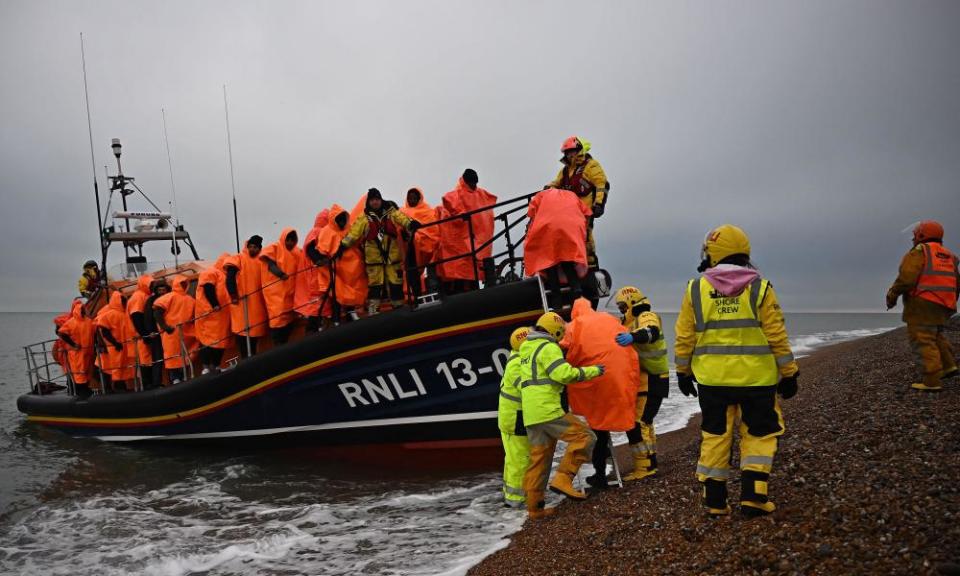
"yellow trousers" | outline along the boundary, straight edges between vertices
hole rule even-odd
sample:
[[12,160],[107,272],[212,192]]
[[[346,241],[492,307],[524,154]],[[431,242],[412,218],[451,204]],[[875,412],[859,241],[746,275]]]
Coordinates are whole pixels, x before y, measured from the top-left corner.
[[554,453],[558,439],[566,442],[567,446],[558,468],[558,473],[575,475],[582,465],[590,460],[596,437],[587,425],[577,417],[568,413],[561,417],[547,422],[526,426],[530,448],[530,456],[529,465],[524,477],[523,486],[526,493],[528,509],[542,507]]
[[907,324],[908,337],[922,374],[922,380],[925,385],[933,387],[941,386],[940,379],[943,374],[956,369],[957,365],[950,343],[943,335],[943,325],[929,325]]
[[529,465],[530,449],[528,437],[519,435],[505,433],[501,430],[501,436],[505,454],[503,474],[503,494],[506,504],[515,507],[521,506],[525,499],[525,492],[523,488],[524,477]]

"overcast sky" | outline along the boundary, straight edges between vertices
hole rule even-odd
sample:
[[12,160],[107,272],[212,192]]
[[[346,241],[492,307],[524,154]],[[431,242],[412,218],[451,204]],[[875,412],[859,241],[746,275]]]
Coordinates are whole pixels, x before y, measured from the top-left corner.
[[[336,201],[350,206],[372,185],[399,202],[413,184],[435,205],[467,166],[479,171],[481,185],[503,199],[538,189],[556,173],[562,140],[573,133],[589,139],[613,186],[605,217],[596,223],[601,259],[618,284],[637,283],[661,309],[677,309],[684,281],[696,273],[699,246],[707,229],[725,222],[740,224],[751,236],[756,264],[773,281],[786,310],[878,309],[910,237],[900,230],[922,218],[939,218],[947,228],[947,245],[960,250],[960,7],[955,1],[637,2],[93,2],[0,1],[0,311],[63,310],[73,296],[83,260],[98,257],[96,221],[78,36],[84,32],[97,171],[104,192],[103,165],[114,166],[109,139],[122,138],[124,170],[165,209],[172,197],[161,123],[161,107],[166,110],[179,215],[205,258],[234,247],[222,88],[228,85],[241,234],[273,239],[285,225],[306,231],[317,211]],[[170,256],[160,245],[153,255]]]

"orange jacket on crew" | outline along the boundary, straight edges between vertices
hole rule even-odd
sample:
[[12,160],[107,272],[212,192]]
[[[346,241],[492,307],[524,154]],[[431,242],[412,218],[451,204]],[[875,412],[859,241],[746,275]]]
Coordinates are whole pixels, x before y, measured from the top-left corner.
[[[132,295],[128,298],[126,310],[127,315],[132,319],[134,313],[146,314],[146,303],[151,295],[150,286],[153,280],[152,276],[148,274],[144,274],[138,279],[137,288]],[[137,350],[140,360],[140,364],[148,366],[152,364],[152,355],[149,345],[141,338],[137,338]]]
[[249,337],[254,338],[265,336],[268,330],[266,305],[261,288],[261,264],[258,257],[251,257],[248,248],[244,247],[240,253],[232,255],[224,263],[224,269],[233,268],[237,270],[236,280],[239,301],[235,304],[231,304],[230,308],[232,333],[245,336],[249,325]]
[[[475,280],[475,267],[479,278],[483,278],[481,260],[492,255],[492,244],[478,251],[475,262],[469,256],[471,246],[468,223],[464,220],[459,219],[439,225],[440,230],[438,260],[458,256],[464,256],[438,266],[438,275],[445,280]],[[479,186],[475,189],[470,189],[461,176],[455,189],[443,195],[442,210],[438,211],[438,218],[451,217],[495,204],[498,198]],[[494,229],[494,215],[492,209],[471,216],[475,249],[492,238]]]
[[[917,287],[921,280],[927,267],[927,251],[922,243],[915,246],[905,254],[900,264],[898,276],[889,290],[887,296],[888,306],[892,306],[898,297],[903,296],[903,321],[909,324],[924,325],[942,325],[946,323],[956,310],[956,292],[949,293],[949,297],[954,301],[951,307],[947,302],[925,298],[923,294],[918,294]],[[956,260],[953,260],[953,283],[960,283],[960,272],[957,271]],[[948,250],[942,250],[950,257],[956,258]]]
[[[219,349],[224,349],[229,345],[228,338],[231,332],[231,315],[229,305],[230,300],[226,287],[226,276],[224,272],[224,264],[231,255],[223,253],[213,266],[204,270],[199,274],[195,302],[195,328],[197,339],[203,346]],[[206,297],[204,286],[213,285],[218,305],[215,310]]]
[[[172,291],[154,300],[154,308],[160,309],[163,313],[164,324],[172,330],[171,334],[165,331],[160,332],[164,358],[164,366],[169,369],[178,369],[184,367],[183,357],[184,347],[188,356],[196,349],[196,342],[194,324],[195,299],[186,292],[190,282],[189,277],[178,275],[173,278]],[[182,326],[183,344],[181,348],[180,327]]]
[[583,277],[587,271],[587,252],[586,248],[587,218],[592,214],[572,191],[557,189],[549,189],[540,192],[533,198],[528,206],[529,225],[524,245],[524,267],[526,274],[531,276],[544,271],[562,262],[574,262],[579,276]]
[[571,411],[585,417],[593,430],[626,431],[634,428],[636,401],[641,374],[638,356],[632,347],[620,347],[615,340],[616,336],[624,330],[619,320],[610,314],[593,310],[588,300],[581,298],[575,301],[561,346],[566,349],[566,360],[574,366],[603,365],[606,371],[603,375],[585,382],[567,385]]
[[113,291],[106,306],[100,310],[96,317],[95,323],[98,329],[109,330],[110,334],[120,345],[119,351],[114,344],[103,338],[105,350],[100,353],[99,364],[100,368],[115,380],[129,381],[133,379],[135,374],[136,352],[135,344],[133,340],[135,333],[132,323],[127,315],[122,294],[118,291]]
[[[292,250],[288,250],[285,245],[285,239],[292,233],[297,232],[292,228],[284,228],[278,241],[264,248],[260,255],[261,271],[261,284],[268,314],[270,328],[280,328],[288,325],[297,319],[294,310],[294,298],[296,283],[296,274],[302,253],[298,246],[294,246]],[[272,260],[282,272],[286,275],[286,279],[281,279],[271,272],[265,259]]]
[[90,379],[90,372],[93,365],[94,355],[94,341],[95,327],[93,319],[83,315],[83,302],[77,298],[72,305],[71,316],[58,330],[58,334],[62,334],[70,338],[79,349],[67,346],[67,355],[71,376],[76,384],[87,384]]
[[294,301],[295,311],[305,317],[313,317],[321,315],[320,311],[321,301],[324,305],[324,316],[329,316],[332,300],[328,298],[324,302],[324,295],[329,285],[329,268],[325,266],[316,267],[307,254],[308,248],[313,244],[317,249],[317,242],[322,231],[329,223],[329,209],[325,209],[316,215],[314,224],[304,240],[301,252],[295,291]]
[[[363,306],[366,300],[368,286],[367,277],[362,255],[358,248],[359,244],[348,248],[344,248],[339,258],[335,260],[334,270],[336,278],[334,289],[336,300],[341,306]],[[335,220],[338,215],[347,211],[335,203],[330,209],[327,226],[323,228],[318,236],[317,247],[319,252],[329,257],[333,256],[340,247],[343,239],[350,230],[349,218],[345,227],[341,229]],[[318,288],[325,291],[330,282],[329,275],[321,269],[318,279]]]

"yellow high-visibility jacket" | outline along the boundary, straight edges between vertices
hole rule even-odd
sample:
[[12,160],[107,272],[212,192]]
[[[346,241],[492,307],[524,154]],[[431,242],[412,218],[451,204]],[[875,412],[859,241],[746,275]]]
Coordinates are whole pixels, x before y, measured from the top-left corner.
[[562,350],[553,337],[541,332],[531,331],[527,340],[522,343],[519,351],[521,376],[521,394],[524,423],[529,426],[560,418],[565,414],[561,404],[561,393],[565,385],[592,379],[601,374],[597,366],[574,367],[565,360]]
[[781,376],[794,375],[799,369],[792,353],[781,310],[774,291],[768,281],[757,278],[737,296],[721,296],[705,277],[699,277],[688,282],[676,325],[675,362],[678,374],[693,374],[701,385],[746,387],[775,385]]

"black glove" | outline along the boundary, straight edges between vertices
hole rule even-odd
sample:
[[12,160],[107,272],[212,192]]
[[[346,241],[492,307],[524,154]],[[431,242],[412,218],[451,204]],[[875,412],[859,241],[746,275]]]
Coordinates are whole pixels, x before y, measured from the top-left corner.
[[698,397],[698,393],[695,385],[694,376],[691,374],[678,373],[678,386],[681,392],[684,396],[688,396]]
[[781,378],[781,379],[777,385],[777,393],[785,400],[792,398],[798,393],[798,381],[799,371],[793,375]]
[[592,209],[592,214],[594,218],[598,218],[604,215],[604,206],[601,204],[595,204]]
[[411,220],[408,227],[411,232],[415,231],[421,228],[423,226],[422,225],[419,221],[415,220]]

